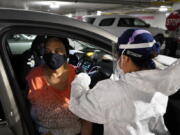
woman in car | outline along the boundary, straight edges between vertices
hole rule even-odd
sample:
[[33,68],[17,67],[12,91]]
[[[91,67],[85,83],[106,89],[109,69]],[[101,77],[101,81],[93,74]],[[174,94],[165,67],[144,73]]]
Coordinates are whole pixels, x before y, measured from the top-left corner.
[[155,65],[152,59],[157,56],[160,50],[159,45],[154,39],[151,33],[145,30],[141,29],[128,29],[119,37],[115,55],[117,59],[115,71],[115,75],[111,79],[107,79],[98,83],[94,88],[89,90],[90,79],[88,75],[84,73],[77,75],[76,79],[72,82],[71,97],[70,103],[69,107],[72,112],[78,116],[89,121],[97,123],[104,124],[104,135],[167,135],[168,133],[163,121],[163,116],[166,110],[167,103],[168,99],[168,95],[172,94],[180,88],[180,76],[176,75],[180,72],[180,61],[178,61],[170,67],[164,70],[159,70],[155,69]]
[[[28,74],[26,78],[28,82],[29,88],[28,98],[31,104],[31,114],[37,126],[39,132],[43,135],[75,135],[79,134],[81,129],[81,134],[90,135],[91,129],[91,124],[79,119],[79,118],[70,112],[68,108],[69,104],[70,96],[71,83],[76,75],[75,68],[71,65],[67,63],[67,58],[69,54],[68,48],[69,44],[68,40],[64,38],[54,37],[49,36],[45,41],[45,53],[44,55],[45,65],[40,66],[35,68]],[[82,122],[82,127],[81,125]]]

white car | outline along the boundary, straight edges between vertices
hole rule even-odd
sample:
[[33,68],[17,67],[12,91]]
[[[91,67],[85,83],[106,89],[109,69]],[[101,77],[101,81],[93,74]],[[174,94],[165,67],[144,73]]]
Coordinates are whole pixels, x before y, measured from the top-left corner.
[[107,31],[119,37],[126,29],[133,28],[142,28],[147,30],[151,32],[157,41],[159,41],[162,46],[164,39],[165,30],[160,28],[152,27],[148,24],[142,20],[136,17],[129,16],[125,15],[104,15],[100,16],[84,16],[82,20],[88,23],[92,24],[96,26],[98,26]]

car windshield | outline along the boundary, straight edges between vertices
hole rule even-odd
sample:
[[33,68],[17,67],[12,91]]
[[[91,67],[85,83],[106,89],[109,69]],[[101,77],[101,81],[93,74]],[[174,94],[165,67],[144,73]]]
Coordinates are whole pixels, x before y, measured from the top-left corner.
[[70,46],[76,50],[80,51],[84,51],[88,49],[95,49],[95,47],[94,47],[90,44],[86,42],[81,41],[73,39],[69,39]]

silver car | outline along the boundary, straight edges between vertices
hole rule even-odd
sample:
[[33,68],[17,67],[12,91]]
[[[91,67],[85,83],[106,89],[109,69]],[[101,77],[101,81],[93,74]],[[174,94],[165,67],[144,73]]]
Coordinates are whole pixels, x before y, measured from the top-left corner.
[[[56,35],[68,38],[69,41],[72,48],[72,55],[76,55],[78,62],[76,66],[80,63],[81,66],[86,70],[91,66],[96,67],[92,74],[101,68],[102,68],[105,73],[106,77],[110,75],[112,71],[112,58],[111,54],[112,48],[116,43],[117,37],[103,30],[97,28],[91,25],[72,19],[62,16],[51,14],[46,13],[29,11],[6,9],[0,9],[0,135],[37,135],[33,121],[31,119],[29,112],[29,108],[24,95],[25,89],[22,89],[22,83],[19,79],[22,71],[21,68],[22,53],[27,50],[31,47],[32,42],[37,35]],[[163,57],[164,63],[158,62],[162,68],[162,65],[167,66],[168,59],[175,60],[175,59],[167,57]],[[96,61],[95,65],[92,65],[91,61],[85,59],[84,54],[88,54],[89,57],[94,56],[92,60]],[[94,133],[99,134],[97,129]],[[157,59],[156,62],[161,61],[160,59]]]

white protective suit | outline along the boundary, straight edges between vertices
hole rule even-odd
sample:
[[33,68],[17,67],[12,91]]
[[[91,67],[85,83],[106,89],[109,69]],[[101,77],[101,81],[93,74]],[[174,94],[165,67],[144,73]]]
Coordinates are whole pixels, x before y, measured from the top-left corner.
[[176,63],[167,68],[163,70],[147,70],[130,73],[125,74],[123,78],[117,81],[114,81],[109,79],[99,82],[92,90],[87,90],[90,79],[85,74],[81,74],[76,77],[72,84],[71,93],[71,97],[69,109],[76,115],[83,119],[96,123],[104,124],[104,135],[164,135],[168,134],[166,127],[164,126],[163,117],[162,117],[166,110],[167,103],[168,99],[168,95],[172,94],[177,91],[180,87],[180,59]]

